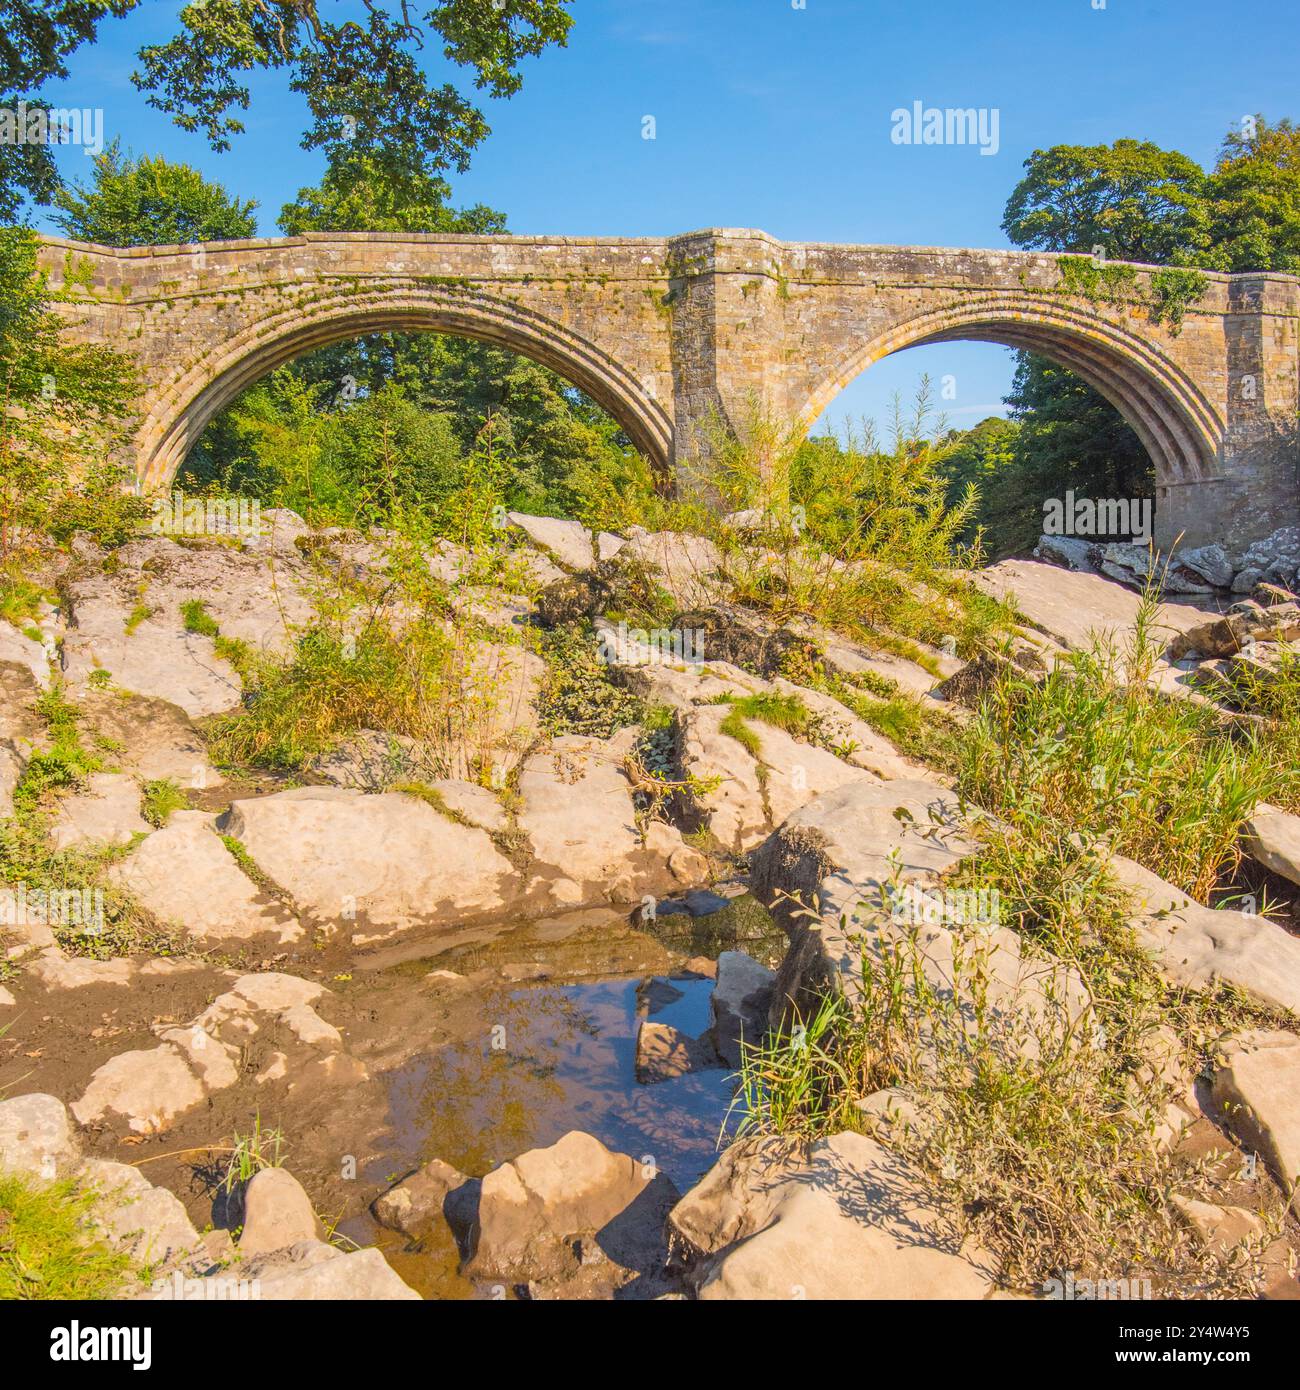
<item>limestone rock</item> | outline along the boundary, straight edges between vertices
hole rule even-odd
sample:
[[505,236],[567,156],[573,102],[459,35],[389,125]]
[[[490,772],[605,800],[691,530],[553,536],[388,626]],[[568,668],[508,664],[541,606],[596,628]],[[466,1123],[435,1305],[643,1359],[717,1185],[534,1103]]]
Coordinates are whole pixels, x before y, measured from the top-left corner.
[[92,1125],[115,1117],[125,1120],[132,1133],[151,1134],[167,1129],[176,1117],[202,1102],[207,1093],[179,1050],[169,1044],[152,1049],[127,1051],[111,1059],[96,1070],[83,1096],[70,1107],[79,1124]]
[[620,561],[637,561],[659,572],[663,585],[681,608],[687,608],[709,603],[721,596],[723,587],[717,575],[722,559],[715,545],[706,538],[671,531],[649,532],[639,527],[631,527],[628,533],[628,540],[618,557]]
[[238,1242],[238,1253],[243,1259],[289,1247],[303,1241],[321,1237],[321,1229],[308,1196],[296,1179],[285,1169],[272,1167],[259,1170],[248,1182],[243,1192],[243,1229]]
[[340,788],[306,787],[232,804],[223,828],[240,842],[270,880],[291,894],[296,903],[322,921],[347,921],[355,914],[354,939],[358,944],[387,937],[411,926],[459,919],[468,914],[500,911],[516,890],[515,872],[484,831],[457,824],[420,799],[395,793],[372,795]]
[[1200,576],[1208,585],[1218,589],[1229,589],[1234,575],[1232,559],[1223,544],[1214,543],[1177,553],[1177,558],[1182,567]]
[[35,683],[43,690],[48,690],[51,681],[50,662],[44,643],[6,621],[0,620],[0,664],[11,663],[21,667],[30,673]]
[[65,1176],[81,1163],[80,1147],[66,1106],[58,1099],[47,1094],[34,1093],[0,1100],[0,1170],[36,1179],[52,1179]]
[[506,519],[511,525],[524,533],[532,544],[548,554],[562,566],[570,570],[581,571],[589,569],[595,560],[590,533],[578,521],[534,516],[516,512],[509,512]]
[[753,1045],[759,1043],[765,1033],[776,979],[775,974],[742,951],[725,951],[718,956],[716,985],[710,996],[711,1024],[710,1037],[719,1056],[733,1069],[739,1068],[742,1060],[742,1042]]
[[621,1257],[623,1242],[639,1243],[645,1233],[632,1228],[648,1225],[652,1233],[677,1195],[665,1176],[649,1172],[627,1155],[615,1154],[590,1135],[572,1130],[551,1147],[532,1150],[493,1170],[483,1179],[478,1212],[478,1228],[466,1272],[473,1277],[498,1277],[519,1280],[562,1277],[573,1272],[581,1259],[581,1242],[589,1239]]
[[1212,1246],[1222,1255],[1243,1242],[1260,1242],[1266,1234],[1264,1223],[1257,1214],[1241,1207],[1222,1207],[1180,1194],[1173,1194],[1171,1204],[1205,1244]]
[[64,797],[58,804],[51,828],[51,836],[55,849],[60,851],[85,845],[126,845],[137,835],[148,835],[153,828],[140,815],[141,796],[139,787],[132,778],[122,773],[100,773],[90,774],[86,791]]
[[468,1231],[476,1218],[480,1184],[439,1159],[434,1159],[392,1187],[371,1205],[376,1220],[385,1227],[416,1238],[439,1221],[445,1219],[454,1231]]
[[735,1143],[674,1209],[669,1220],[672,1243],[701,1299],[890,1299],[913,1300],[985,1298],[993,1289],[994,1264],[989,1255],[960,1238],[954,1213],[946,1211],[922,1179],[899,1156],[863,1135],[845,1132],[806,1147],[778,1138]]
[[279,944],[302,938],[303,930],[286,908],[251,881],[215,831],[215,817],[199,811],[176,811],[165,828],[155,831],[111,871],[111,876],[162,922],[176,924],[195,940],[206,943],[237,940],[246,941],[264,936]]
[[1225,657],[1237,654],[1248,641],[1288,642],[1300,638],[1300,605],[1285,603],[1268,608],[1257,605],[1240,605],[1231,613],[1187,628],[1169,644],[1170,660],[1175,660],[1194,650],[1203,657]]
[[101,1233],[138,1262],[160,1271],[176,1266],[202,1249],[202,1242],[179,1198],[165,1188],[153,1186],[138,1167],[99,1159],[87,1159],[78,1177],[95,1187],[99,1193],[92,1216]]
[[203,740],[185,710],[163,699],[150,699],[116,690],[104,691],[88,689],[79,698],[86,729],[115,746],[114,760],[142,781],[172,780],[182,788],[202,789],[219,787],[224,779],[218,770],[212,766]]
[[1218,979],[1230,983],[1266,1005],[1300,1012],[1300,940],[1265,918],[1239,912],[1205,908],[1136,863],[1119,855],[1111,859],[1112,873],[1132,897],[1134,912],[1131,922],[1143,947],[1152,953],[1160,969],[1176,983],[1207,989]]
[[1265,803],[1260,803],[1244,823],[1242,849],[1251,857],[1268,869],[1296,884],[1300,884],[1300,817]]
[[1260,1153],[1290,1201],[1294,1212],[1300,1217],[1300,1037],[1288,1032],[1274,1031],[1241,1034],[1226,1045],[1221,1066],[1215,1072],[1210,1093],[1215,1114],[1248,1149]]
[[621,768],[623,749],[617,740],[606,742],[575,736],[556,738],[551,748],[528,759],[518,781],[522,805],[518,821],[539,861],[562,871],[566,877],[585,883],[606,884],[629,869],[641,848],[629,783]]

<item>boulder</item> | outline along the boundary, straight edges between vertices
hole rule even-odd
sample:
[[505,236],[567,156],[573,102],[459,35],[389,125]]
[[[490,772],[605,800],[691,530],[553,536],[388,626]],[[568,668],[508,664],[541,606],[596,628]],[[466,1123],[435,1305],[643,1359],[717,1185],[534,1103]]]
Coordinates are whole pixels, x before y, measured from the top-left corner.
[[1255,1031],[1237,1036],[1225,1046],[1221,1064],[1214,1073],[1211,1089],[1213,1113],[1248,1149],[1261,1155],[1287,1197],[1296,1215],[1300,1217],[1300,1037],[1292,1033]]
[[153,1186],[138,1167],[99,1159],[87,1159],[78,1176],[84,1182],[94,1186],[98,1194],[92,1218],[101,1235],[129,1254],[133,1260],[160,1272],[177,1266],[203,1252],[202,1240],[179,1199],[165,1188]]
[[184,710],[162,699],[148,699],[118,690],[106,691],[87,689],[80,697],[80,707],[86,729],[115,748],[114,759],[124,769],[133,772],[139,781],[172,780],[183,788],[203,789],[220,787],[224,778],[209,760],[205,742]]
[[439,1221],[445,1220],[454,1231],[470,1231],[477,1216],[480,1184],[439,1159],[434,1159],[396,1184],[372,1203],[374,1218],[383,1226],[414,1238],[420,1236]]
[[1159,969],[1175,983],[1204,989],[1221,980],[1233,985],[1263,1004],[1300,1014],[1300,939],[1265,918],[1234,911],[1210,909],[1194,901],[1140,865],[1119,855],[1111,859],[1111,873],[1130,894],[1134,913],[1130,920],[1141,945],[1151,953]]
[[993,1291],[995,1267],[991,1256],[960,1236],[958,1213],[947,1210],[921,1177],[896,1154],[861,1134],[842,1133],[807,1146],[777,1137],[735,1143],[670,1213],[670,1240],[701,1300],[879,1299],[904,1300],[983,1299]]
[[533,516],[517,512],[509,512],[506,519],[511,526],[524,533],[532,544],[547,554],[565,568],[574,571],[589,570],[595,561],[591,535],[577,520]]
[[[940,887],[942,876],[977,847],[954,795],[930,783],[899,781],[842,788],[818,799],[790,818],[751,857],[751,881],[755,896],[768,905],[792,942],[778,973],[770,1014],[773,1027],[786,1023],[792,1015],[809,1019],[827,993],[841,994],[852,1006],[862,1000],[862,955],[882,963],[904,940],[913,944],[921,970],[938,997],[953,999],[972,1026],[979,1015],[989,1036],[1028,1054],[1036,1051],[1042,1026],[1057,1032],[1073,1027],[1089,1009],[1090,999],[1078,972],[1052,958],[1022,954],[1018,934],[999,924],[990,899],[982,916],[979,900],[950,917]],[[929,912],[908,916],[909,894],[936,893],[944,911],[933,921]]]
[[473,1250],[465,1272],[473,1278],[498,1277],[514,1281],[561,1278],[572,1274],[581,1264],[583,1243],[590,1240],[616,1262],[626,1265],[637,1250],[651,1256],[660,1245],[663,1217],[678,1195],[666,1177],[621,1154],[613,1154],[591,1135],[572,1130],[548,1148],[534,1149],[493,1170],[483,1179],[478,1210],[478,1228],[465,1243]]
[[1096,567],[1094,559],[1097,549],[1095,542],[1073,537],[1042,534],[1039,538],[1033,552],[1034,556],[1067,569],[1089,573],[1095,572]]
[[1212,587],[1218,589],[1230,589],[1234,573],[1234,566],[1231,557],[1225,547],[1217,542],[1177,553],[1177,558],[1182,567],[1196,574]]
[[1300,886],[1300,817],[1266,803],[1260,803],[1244,823],[1242,841],[1243,851],[1266,868]]
[[466,915],[501,911],[516,891],[515,872],[484,831],[458,824],[418,798],[395,793],[371,795],[344,788],[306,787],[234,803],[221,824],[224,831],[239,841],[267,878],[291,895],[299,907],[325,922],[354,923],[353,940],[359,944],[388,937],[413,926],[458,921]]
[[58,1099],[47,1094],[34,1093],[0,1100],[0,1170],[39,1180],[50,1180],[68,1176],[81,1162],[80,1146],[66,1106]]
[[709,1036],[718,1054],[728,1066],[738,1070],[742,1061],[742,1043],[758,1044],[766,1032],[776,979],[773,972],[743,952],[733,950],[723,952],[718,956],[716,984],[710,996],[711,1027]]
[[284,1168],[268,1167],[256,1172],[245,1186],[243,1194],[243,1228],[238,1243],[238,1255],[244,1259],[290,1247],[302,1241],[320,1238],[322,1230],[309,1198],[299,1182]]
[[618,557],[620,562],[634,561],[657,571],[661,582],[681,609],[710,603],[721,597],[725,588],[719,577],[721,555],[714,543],[706,538],[678,532],[649,532],[640,527],[631,527],[628,538]]
[[247,941],[262,937],[279,944],[301,939],[304,931],[284,905],[252,882],[215,831],[215,816],[199,811],[176,811],[167,826],[151,834],[110,872],[113,880],[130,893],[160,921],[177,925],[191,938],[204,944],[226,941]]
[[1203,658],[1235,656],[1249,641],[1289,642],[1300,638],[1300,604],[1282,603],[1267,608],[1257,605],[1238,605],[1231,613],[1187,627],[1171,641],[1168,651],[1170,660],[1176,660],[1193,650]]

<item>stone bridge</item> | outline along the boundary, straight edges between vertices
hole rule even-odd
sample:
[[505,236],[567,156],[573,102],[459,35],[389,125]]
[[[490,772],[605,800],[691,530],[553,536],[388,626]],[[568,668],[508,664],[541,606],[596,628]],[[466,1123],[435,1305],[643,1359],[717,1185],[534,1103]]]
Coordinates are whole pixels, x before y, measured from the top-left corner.
[[74,295],[63,308],[79,337],[136,353],[145,384],[137,446],[138,475],[145,490],[166,487],[209,420],[247,386],[291,358],[339,340],[377,332],[428,330],[482,339],[517,351],[558,371],[606,408],[657,468],[688,464],[698,423],[714,410],[737,421],[752,399],[777,415],[811,424],[842,387],[877,359],[913,345],[972,338],[1033,350],[1071,369],[1105,395],[1134,427],[1155,463],[1157,534],[1164,541],[1249,540],[1300,519],[1296,433],[1299,381],[1300,279],[1277,274],[1213,275],[1177,329],[1161,319],[1153,268],[1136,267],[1115,302],[1071,288],[1079,283],[1056,256],[1004,251],[785,243],[753,230],[708,230],[671,238],[492,237],[389,234],[310,234],[293,238],[117,250],[48,238],[40,255],[52,281]]

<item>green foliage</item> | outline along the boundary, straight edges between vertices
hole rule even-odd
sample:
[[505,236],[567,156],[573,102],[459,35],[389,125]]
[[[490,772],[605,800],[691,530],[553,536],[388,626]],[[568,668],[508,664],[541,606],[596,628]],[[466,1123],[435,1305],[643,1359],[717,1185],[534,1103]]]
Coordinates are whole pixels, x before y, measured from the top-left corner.
[[189,805],[188,797],[174,779],[154,779],[145,782],[142,788],[141,816],[151,825],[161,828],[167,824],[173,811],[187,809]]
[[1213,269],[1235,272],[1269,270],[1300,274],[1300,130],[1288,118],[1271,125],[1261,114],[1243,128],[1228,131],[1216,167],[1207,180],[1206,196],[1212,227],[1213,250],[1204,264]]
[[1108,146],[1058,146],[1036,151],[1024,162],[1026,172],[1007,201],[1001,227],[1015,245],[1032,249],[1093,255],[1098,249],[1109,260],[1159,264],[1194,262],[1209,243],[1208,215],[1203,200],[1205,173],[1194,160],[1146,141],[1121,139]]
[[162,244],[188,244],[256,236],[255,203],[232,198],[223,187],[210,181],[188,165],[172,163],[161,157],[123,155],[119,141],[114,141],[94,157],[93,182],[89,188],[79,184],[57,192],[55,222],[69,237],[116,247]]
[[444,705],[452,685],[453,644],[440,622],[430,618],[397,632],[376,620],[354,637],[339,626],[316,627],[299,637],[292,656],[285,664],[263,663],[258,670],[244,711],[217,719],[208,733],[214,756],[225,763],[300,771],[343,736],[363,728],[375,728],[415,737],[428,732],[425,721],[431,707]]
[[121,1297],[136,1273],[128,1256],[112,1249],[96,1235],[93,1218],[96,1190],[69,1179],[41,1185],[14,1173],[0,1173],[0,1300],[100,1300]]
[[1255,740],[1226,737],[1213,711],[1188,701],[1167,699],[1151,689],[1146,680],[1156,648],[1148,642],[1149,627],[1140,624],[1132,645],[1123,654],[1107,643],[1075,654],[1036,685],[1010,669],[999,679],[967,733],[960,784],[964,793],[999,817],[1037,813],[1094,837],[1109,835],[1115,850],[1140,862],[1202,902],[1240,859],[1238,843],[1244,821],[1259,801],[1271,798],[1284,779]]
[[1197,270],[1174,267],[1166,267],[1156,272],[1150,281],[1155,300],[1151,316],[1156,323],[1166,322],[1174,333],[1180,328],[1187,309],[1204,295],[1209,283],[1207,277]]
[[37,270],[37,242],[32,232],[19,228],[0,228],[0,392],[8,406],[0,415],[0,560],[36,531],[64,539],[82,529],[116,545],[130,533],[147,510],[142,501],[122,494],[123,467],[112,456],[113,448],[125,439],[137,385],[135,373],[126,358],[105,348],[68,345],[54,303],[70,296],[70,291],[51,292],[45,275]]
[[285,235],[296,236],[306,232],[416,232],[493,235],[507,231],[505,214],[481,205],[459,211],[446,205],[451,191],[447,181],[416,169],[389,170],[373,158],[350,148],[333,152],[319,187],[300,188],[296,202],[284,205],[278,222]]
[[548,668],[536,703],[540,726],[553,737],[569,733],[606,739],[620,728],[642,722],[643,704],[628,691],[612,682],[609,666],[601,658],[600,647],[589,622],[557,629],[542,636],[540,650]]

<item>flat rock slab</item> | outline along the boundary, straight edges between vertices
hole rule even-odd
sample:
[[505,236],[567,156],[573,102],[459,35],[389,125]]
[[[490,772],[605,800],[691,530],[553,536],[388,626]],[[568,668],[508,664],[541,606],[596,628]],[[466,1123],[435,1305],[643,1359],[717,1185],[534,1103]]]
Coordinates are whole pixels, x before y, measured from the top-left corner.
[[1255,1032],[1240,1035],[1225,1046],[1222,1064],[1213,1076],[1211,1095],[1214,1113],[1249,1149],[1260,1154],[1290,1200],[1294,1212],[1300,1217],[1300,1036],[1283,1031]]
[[302,909],[321,921],[351,926],[356,944],[385,939],[414,926],[456,921],[466,915],[501,911],[519,889],[516,872],[484,831],[455,822],[418,797],[394,793],[371,795],[344,788],[307,787],[234,803],[224,819],[223,830],[241,843],[261,871]]
[[1219,980],[1232,984],[1262,1003],[1300,1014],[1300,939],[1265,918],[1234,911],[1210,909],[1194,901],[1140,865],[1119,855],[1111,859],[1111,872],[1132,897],[1134,912],[1131,922],[1143,947],[1151,953],[1158,967],[1176,983],[1206,989]]
[[167,826],[151,834],[111,871],[111,877],[163,922],[175,925],[195,940],[205,943],[254,940],[261,936],[278,945],[299,939],[305,934],[290,912],[279,902],[252,882],[216,832],[214,816],[198,811],[174,811]]
[[606,885],[633,870],[642,845],[636,823],[630,785],[622,769],[624,740],[603,741],[575,736],[556,738],[549,749],[528,759],[518,780],[522,806],[518,819],[537,859],[581,883]]
[[960,1238],[954,1213],[945,1209],[922,1178],[897,1155],[861,1134],[843,1133],[804,1147],[781,1138],[734,1144],[670,1214],[670,1234],[675,1253],[688,1263],[688,1276],[701,1299],[834,1299],[940,1300],[985,1298],[993,1290],[994,1262],[987,1253]]
[[506,519],[511,525],[524,533],[532,544],[545,552],[567,569],[577,571],[589,569],[595,563],[591,534],[576,520],[539,517],[517,512],[509,512]]
[[[1140,593],[1094,574],[1069,571],[1034,560],[1006,560],[971,574],[972,583],[999,599],[1011,599],[1031,623],[1071,650],[1087,650],[1097,637],[1122,636],[1132,629],[1141,603]],[[1169,637],[1205,622],[1206,611],[1186,604],[1165,603],[1160,606],[1155,628]]]
[[154,828],[140,816],[141,791],[132,777],[120,773],[92,773],[86,791],[63,797],[58,804],[51,827],[51,838],[56,850],[95,845],[125,845],[138,835],[148,835]]

